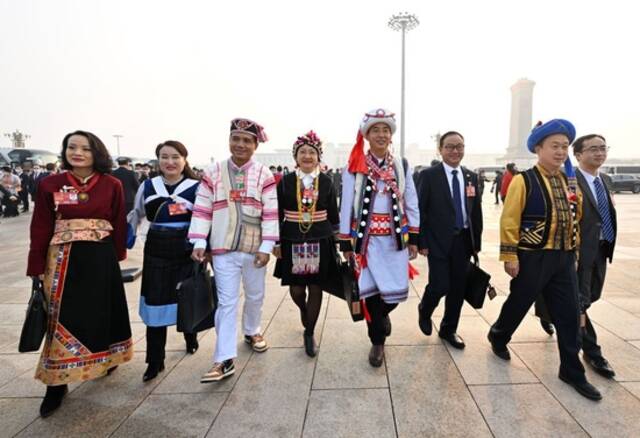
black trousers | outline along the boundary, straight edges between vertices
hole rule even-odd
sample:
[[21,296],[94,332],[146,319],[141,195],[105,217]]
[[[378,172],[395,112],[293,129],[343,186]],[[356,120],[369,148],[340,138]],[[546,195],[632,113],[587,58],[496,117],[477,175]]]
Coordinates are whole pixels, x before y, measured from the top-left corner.
[[384,345],[386,337],[384,321],[391,311],[397,307],[398,303],[390,304],[384,302],[380,294],[366,298],[365,303],[370,316],[372,320],[367,322],[368,330],[368,335],[371,341],[372,345]]
[[29,211],[29,194],[24,188],[20,193],[20,200],[22,204],[23,211]]
[[465,229],[453,238],[451,250],[447,257],[437,257],[429,253],[428,257],[429,275],[428,283],[422,298],[421,310],[426,317],[430,317],[444,295],[446,296],[444,316],[440,325],[440,333],[444,335],[456,333],[463,304],[466,285],[466,274],[470,258],[472,254],[470,233],[469,229]]
[[542,294],[549,310],[550,317],[557,330],[557,338],[560,355],[560,371],[573,382],[585,382],[585,370],[578,356],[580,344],[578,288],[575,264],[575,254],[569,251],[549,250],[533,250],[531,251],[519,251],[518,255],[520,267],[518,276],[510,281],[510,293],[501,310],[499,317],[491,329],[492,335],[497,343],[505,345],[510,341],[513,334],[538,296]]
[[[591,264],[587,264],[580,261],[578,265],[578,285],[582,303],[585,303],[587,308],[601,297],[607,266],[607,256],[609,249],[607,242],[601,242],[596,255]],[[585,327],[581,330],[582,340],[582,350],[585,355],[593,359],[597,359],[602,357],[601,347],[597,344],[597,335],[586,310],[585,309],[586,323]],[[538,298],[536,301],[536,316],[539,316],[542,320],[550,321],[550,317],[545,303],[543,299]]]
[[[165,350],[167,335],[167,326],[155,327],[147,326],[146,331],[147,349],[145,363],[158,362],[162,362],[165,358]],[[197,337],[196,333],[189,334],[184,332],[185,341],[193,340],[195,341]]]

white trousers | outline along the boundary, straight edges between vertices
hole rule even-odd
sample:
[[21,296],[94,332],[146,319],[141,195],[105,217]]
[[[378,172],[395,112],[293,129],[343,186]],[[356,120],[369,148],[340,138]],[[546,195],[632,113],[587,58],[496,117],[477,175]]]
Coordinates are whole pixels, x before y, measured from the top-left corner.
[[215,315],[216,345],[214,356],[214,362],[220,362],[237,357],[237,312],[240,295],[240,279],[242,279],[245,296],[243,315],[243,334],[252,336],[261,332],[260,326],[264,296],[266,267],[256,268],[254,264],[255,255],[241,252],[230,252],[213,256],[213,266],[217,289],[218,299],[218,307]]

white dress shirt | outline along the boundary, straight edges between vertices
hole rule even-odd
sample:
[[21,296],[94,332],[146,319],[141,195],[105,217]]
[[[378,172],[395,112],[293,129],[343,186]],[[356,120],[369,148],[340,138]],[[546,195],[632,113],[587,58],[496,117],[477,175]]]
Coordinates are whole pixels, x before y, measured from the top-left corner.
[[462,203],[462,210],[464,227],[468,228],[469,225],[468,222],[466,206],[466,199],[465,184],[461,166],[454,168],[443,162],[443,165],[449,186],[452,198],[452,202],[454,202],[453,193],[453,177],[452,171],[457,169],[457,177],[459,184]]

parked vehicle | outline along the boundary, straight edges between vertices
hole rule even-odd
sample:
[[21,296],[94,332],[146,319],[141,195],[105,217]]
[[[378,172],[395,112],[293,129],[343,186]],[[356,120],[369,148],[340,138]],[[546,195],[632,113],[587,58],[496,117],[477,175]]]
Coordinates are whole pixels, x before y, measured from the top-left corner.
[[613,174],[615,175],[610,175],[612,183],[611,189],[614,193],[618,193],[622,191],[630,191],[633,193],[640,193],[640,180],[633,175],[627,174]]
[[0,162],[9,164],[22,166],[25,162],[37,163],[41,165],[45,165],[48,163],[55,163],[60,161],[57,153],[51,152],[46,150],[25,148],[0,148]]

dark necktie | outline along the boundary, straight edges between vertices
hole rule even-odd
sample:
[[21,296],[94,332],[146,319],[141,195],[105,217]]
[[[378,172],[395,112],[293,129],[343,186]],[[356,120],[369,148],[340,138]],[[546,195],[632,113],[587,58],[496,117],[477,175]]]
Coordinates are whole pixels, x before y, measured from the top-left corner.
[[597,198],[598,210],[601,217],[603,239],[609,242],[613,242],[614,238],[614,233],[609,206],[608,199],[606,195],[605,190],[598,176],[593,180]]
[[463,212],[462,200],[460,192],[460,184],[458,178],[457,179],[458,170],[452,170],[453,179],[452,182],[453,196],[455,215],[455,224],[457,229],[461,231],[464,227]]

